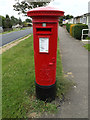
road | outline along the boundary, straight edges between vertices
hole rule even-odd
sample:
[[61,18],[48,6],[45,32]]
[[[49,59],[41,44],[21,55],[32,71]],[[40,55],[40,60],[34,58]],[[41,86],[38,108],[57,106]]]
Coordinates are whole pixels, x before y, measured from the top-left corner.
[[31,33],[33,33],[33,29],[31,27],[30,29],[20,30],[22,31],[17,31],[5,34],[0,35],[0,47],[6,45],[6,44],[18,39],[27,35]]

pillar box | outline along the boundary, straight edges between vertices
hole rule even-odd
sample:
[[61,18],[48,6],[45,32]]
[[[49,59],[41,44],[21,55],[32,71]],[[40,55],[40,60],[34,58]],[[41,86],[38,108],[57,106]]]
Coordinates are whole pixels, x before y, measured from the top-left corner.
[[60,11],[52,7],[39,7],[34,9],[33,9],[27,12],[28,13],[26,14],[32,18],[33,26],[33,34],[34,52],[35,70],[35,75],[36,81],[35,79],[36,89],[36,94],[37,98],[41,99],[42,100],[48,100],[50,101],[55,99],[56,89],[56,65],[57,51],[57,47],[58,29],[58,23],[59,17],[64,15],[64,12],[62,11]]

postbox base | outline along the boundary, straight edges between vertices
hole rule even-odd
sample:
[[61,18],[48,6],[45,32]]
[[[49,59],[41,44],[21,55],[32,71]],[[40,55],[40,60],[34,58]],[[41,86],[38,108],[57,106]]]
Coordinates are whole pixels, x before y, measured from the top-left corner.
[[38,85],[36,82],[36,95],[37,99],[38,99],[48,102],[52,102],[50,101],[55,100],[56,92],[56,83],[50,86],[44,86]]

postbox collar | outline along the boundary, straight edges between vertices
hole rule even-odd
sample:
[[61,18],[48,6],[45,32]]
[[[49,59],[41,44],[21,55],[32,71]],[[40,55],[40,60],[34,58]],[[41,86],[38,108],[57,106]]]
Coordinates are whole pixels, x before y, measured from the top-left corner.
[[59,10],[56,8],[48,6],[44,7],[40,7],[32,9],[31,10],[27,12],[27,15],[31,17],[42,16],[48,16],[59,17],[64,15],[64,12]]

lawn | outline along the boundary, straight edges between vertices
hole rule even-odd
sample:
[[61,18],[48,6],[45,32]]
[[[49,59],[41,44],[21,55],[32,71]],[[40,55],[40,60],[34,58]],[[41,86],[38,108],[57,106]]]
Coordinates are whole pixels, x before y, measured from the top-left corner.
[[90,50],[90,44],[87,44],[83,46],[86,48],[89,52]]
[[90,37],[86,37],[87,40],[90,40]]
[[[21,42],[17,45],[3,53],[2,58],[2,66],[3,64],[2,73],[2,117],[5,118],[29,118],[33,116],[33,117],[37,117],[43,113],[46,112],[50,113],[54,113],[57,112],[57,104],[56,106],[55,102],[51,103],[46,103],[43,101],[37,100],[35,96],[35,78],[34,61],[33,42],[33,36],[32,36],[27,39]],[[62,95],[65,95],[68,91],[72,85],[72,82],[71,82],[63,77],[62,67],[59,49],[59,45],[58,43],[57,60],[57,73],[56,77],[57,83],[57,96],[62,99]],[[58,42],[59,44],[59,41]]]

